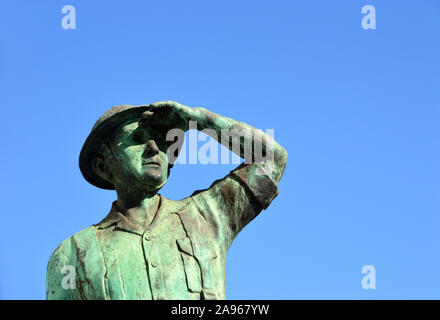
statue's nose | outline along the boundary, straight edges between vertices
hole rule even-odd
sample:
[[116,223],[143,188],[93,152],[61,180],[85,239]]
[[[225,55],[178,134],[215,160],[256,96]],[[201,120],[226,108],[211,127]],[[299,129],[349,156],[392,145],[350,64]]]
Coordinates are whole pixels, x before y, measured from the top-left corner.
[[155,155],[159,153],[159,149],[157,146],[157,145],[154,140],[148,140],[146,144],[146,147],[144,153],[147,157],[150,157]]

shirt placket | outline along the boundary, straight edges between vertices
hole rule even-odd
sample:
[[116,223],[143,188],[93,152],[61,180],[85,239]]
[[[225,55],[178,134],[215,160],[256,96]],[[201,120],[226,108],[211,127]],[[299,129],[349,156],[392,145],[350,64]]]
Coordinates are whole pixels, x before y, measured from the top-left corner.
[[165,298],[164,284],[163,271],[163,267],[161,264],[160,256],[158,248],[158,244],[156,240],[155,242],[156,237],[150,230],[146,230],[142,235],[142,242],[145,262],[150,285],[151,292],[153,300],[164,300]]

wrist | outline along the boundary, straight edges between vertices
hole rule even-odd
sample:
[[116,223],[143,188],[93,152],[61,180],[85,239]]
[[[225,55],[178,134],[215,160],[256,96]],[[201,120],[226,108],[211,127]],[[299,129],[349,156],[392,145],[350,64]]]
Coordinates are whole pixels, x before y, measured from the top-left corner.
[[195,108],[190,108],[190,112],[188,114],[188,121],[195,121],[199,124],[201,124],[205,121],[206,117],[206,109],[201,107],[193,107]]

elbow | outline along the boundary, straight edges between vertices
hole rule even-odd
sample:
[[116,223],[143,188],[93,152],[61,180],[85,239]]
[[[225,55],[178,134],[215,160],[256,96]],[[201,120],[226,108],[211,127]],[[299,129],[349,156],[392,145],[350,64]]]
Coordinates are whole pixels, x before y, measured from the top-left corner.
[[288,157],[288,153],[287,152],[283,147],[279,146],[275,149],[275,150],[273,162],[274,166],[273,174],[272,175],[274,179],[275,183],[279,184],[278,183],[282,177],[284,173],[286,166]]
[[275,152],[275,157],[274,161],[278,167],[282,168],[282,170],[283,172],[285,168],[287,163],[288,156],[288,152],[283,147],[279,146],[279,147],[276,153]]

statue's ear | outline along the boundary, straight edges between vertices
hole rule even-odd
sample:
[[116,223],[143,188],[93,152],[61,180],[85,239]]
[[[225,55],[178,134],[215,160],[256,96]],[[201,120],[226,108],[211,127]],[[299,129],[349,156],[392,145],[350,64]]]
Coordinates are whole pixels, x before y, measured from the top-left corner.
[[103,179],[109,182],[109,183],[113,183],[112,180],[112,176],[111,172],[104,159],[102,156],[98,155],[92,161],[92,167],[95,172]]

